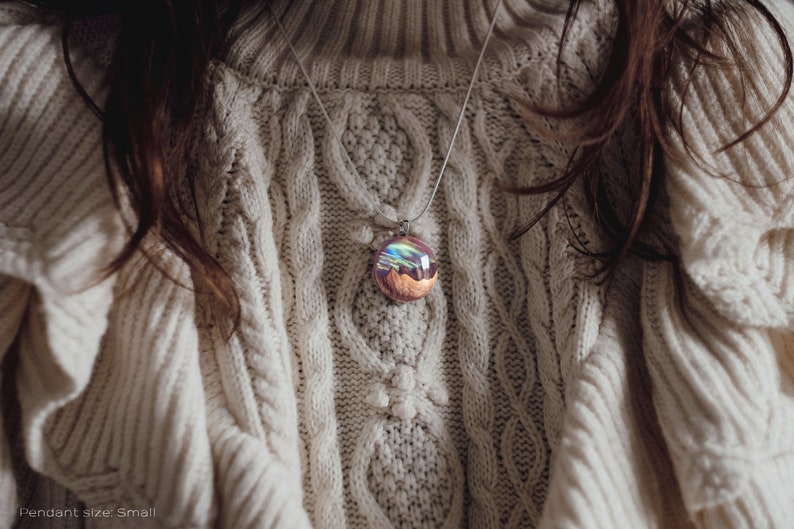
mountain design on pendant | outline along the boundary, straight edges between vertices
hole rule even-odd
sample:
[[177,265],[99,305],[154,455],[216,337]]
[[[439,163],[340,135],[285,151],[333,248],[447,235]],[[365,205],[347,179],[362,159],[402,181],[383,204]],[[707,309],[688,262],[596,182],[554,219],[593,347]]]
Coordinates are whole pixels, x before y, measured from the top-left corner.
[[428,246],[420,240],[410,236],[402,235],[387,240],[377,251],[373,268],[374,279],[385,295],[394,300],[401,302],[410,302],[418,300],[426,296],[434,286],[438,274],[436,258]]

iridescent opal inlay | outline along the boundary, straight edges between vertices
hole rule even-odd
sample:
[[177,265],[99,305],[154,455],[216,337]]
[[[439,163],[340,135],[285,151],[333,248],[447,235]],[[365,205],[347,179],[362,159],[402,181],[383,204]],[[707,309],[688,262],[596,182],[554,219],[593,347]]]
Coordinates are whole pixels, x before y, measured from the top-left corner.
[[381,246],[376,254],[373,269],[374,278],[381,290],[390,298],[402,302],[409,302],[418,300],[426,296],[435,284],[437,277],[437,265],[435,257],[429,247],[421,241],[411,236],[399,236],[388,240]]

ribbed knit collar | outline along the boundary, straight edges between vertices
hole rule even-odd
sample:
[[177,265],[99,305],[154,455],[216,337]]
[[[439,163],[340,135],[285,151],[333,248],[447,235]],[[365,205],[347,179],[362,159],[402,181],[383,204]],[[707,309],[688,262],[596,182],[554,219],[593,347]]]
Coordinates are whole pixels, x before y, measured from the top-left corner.
[[[467,85],[489,23],[494,0],[276,0],[272,3],[301,59],[319,88],[455,88]],[[234,27],[233,42],[226,59],[228,64],[242,73],[265,82],[288,86],[303,84],[299,71],[268,10],[254,1]],[[520,49],[530,47],[541,31],[561,22],[568,0],[504,0],[481,74],[480,79],[497,78],[520,67]]]

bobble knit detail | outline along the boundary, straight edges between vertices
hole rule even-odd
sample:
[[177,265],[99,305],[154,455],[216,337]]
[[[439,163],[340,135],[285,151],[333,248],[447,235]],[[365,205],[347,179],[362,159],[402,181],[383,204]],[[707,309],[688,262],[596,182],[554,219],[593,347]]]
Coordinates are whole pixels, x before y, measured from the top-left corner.
[[[794,329],[794,228],[791,142],[794,101],[742,146],[715,154],[715,149],[761,111],[764,101],[741,102],[741,84],[728,72],[704,68],[690,85],[673,79],[689,141],[705,164],[669,163],[663,226],[680,247],[683,277],[666,264],[628,260],[609,283],[600,286],[586,278],[596,265],[576,251],[571,240],[603,245],[579,186],[519,241],[509,242],[509,233],[541,208],[545,197],[519,197],[502,192],[497,183],[536,184],[559,177],[574,147],[542,137],[525,127],[515,97],[556,104],[556,50],[567,3],[557,0],[507,0],[438,196],[412,232],[432,246],[439,262],[439,280],[427,298],[406,305],[385,299],[371,279],[372,251],[397,230],[376,217],[368,193],[388,215],[402,218],[425,205],[454,126],[492,3],[481,0],[298,1],[274,2],[364,183],[352,173],[266,12],[254,2],[239,16],[228,53],[211,64],[193,136],[196,204],[207,246],[236,284],[241,305],[241,325],[233,333],[205,291],[193,291],[187,267],[152,239],[146,241],[154,260],[138,255],[116,275],[94,282],[127,236],[105,181],[98,122],[73,92],[61,62],[58,27],[31,8],[0,4],[0,256],[0,352],[14,371],[3,374],[3,425],[18,423],[6,394],[18,399],[22,428],[0,443],[0,527],[18,519],[18,507],[47,508],[43,501],[110,509],[156,509],[154,518],[91,519],[90,527],[324,529],[597,529],[610,528],[788,529],[794,525],[794,430],[792,336]],[[584,2],[564,55],[563,99],[581,99],[602,67],[615,17],[607,1]],[[86,26],[73,55],[78,76],[99,101],[105,95],[104,59]],[[754,19],[741,20],[757,38],[752,47],[764,95],[777,93],[779,50]],[[636,152],[628,132],[609,146],[604,167],[621,190]],[[781,2],[771,2],[788,29],[794,14]],[[21,527],[40,529],[43,521],[24,517]]]

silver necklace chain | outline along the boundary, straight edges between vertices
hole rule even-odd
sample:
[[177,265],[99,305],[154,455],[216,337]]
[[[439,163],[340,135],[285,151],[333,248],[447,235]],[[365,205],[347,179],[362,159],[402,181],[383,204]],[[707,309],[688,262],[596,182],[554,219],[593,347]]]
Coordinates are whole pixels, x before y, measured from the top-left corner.
[[419,220],[429,209],[436,195],[451,156],[454,144],[461,127],[469,100],[489,41],[492,35],[496,22],[498,12],[504,0],[498,0],[491,14],[490,24],[473,71],[472,78],[470,82],[443,162],[432,192],[426,204],[420,213],[411,219],[393,219],[387,216],[380,208],[377,201],[373,198],[337,132],[327,111],[321,100],[314,84],[307,72],[284,28],[280,19],[275,13],[269,3],[265,4],[273,17],[284,40],[288,46],[312,93],[330,130],[332,135],[339,145],[349,166],[366,193],[377,214],[388,222],[399,225],[401,235],[407,235],[410,224]]

